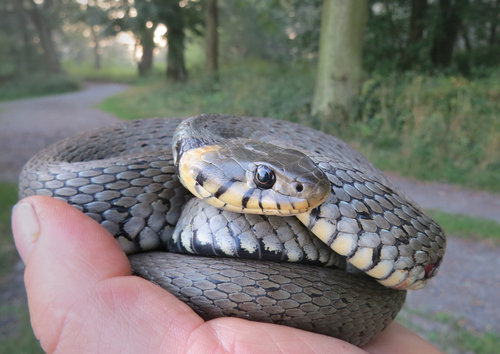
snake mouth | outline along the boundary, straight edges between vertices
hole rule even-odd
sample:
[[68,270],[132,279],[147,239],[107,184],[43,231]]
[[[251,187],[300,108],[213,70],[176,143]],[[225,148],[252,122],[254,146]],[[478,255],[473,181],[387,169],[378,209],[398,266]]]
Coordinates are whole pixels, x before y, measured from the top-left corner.
[[433,263],[431,263],[425,266],[424,270],[425,272],[425,279],[429,279],[435,276],[436,275],[442,260],[442,257],[439,257],[437,261]]
[[[183,183],[191,193],[200,199],[205,201],[211,205],[224,210],[233,212],[242,213],[269,215],[290,216],[308,212],[314,207],[306,200],[283,198],[281,202],[268,196],[259,189],[248,189],[246,185],[242,187],[243,183],[236,181],[232,182],[233,189],[233,193],[222,193],[212,192],[196,181],[190,185]],[[241,193],[235,192],[244,188],[251,192]],[[253,197],[244,197],[249,194]]]

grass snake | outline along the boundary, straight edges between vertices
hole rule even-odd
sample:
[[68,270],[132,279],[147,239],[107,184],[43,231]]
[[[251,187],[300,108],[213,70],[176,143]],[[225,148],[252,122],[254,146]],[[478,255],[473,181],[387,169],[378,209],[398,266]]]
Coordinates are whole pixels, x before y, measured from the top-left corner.
[[158,284],[188,304],[205,319],[223,316],[232,316],[287,325],[337,337],[358,345],[365,343],[389,324],[403,305],[407,289],[424,287],[426,280],[435,275],[443,257],[446,241],[441,228],[391,185],[387,178],[358,152],[337,138],[297,124],[278,120],[210,114],[184,119],[143,119],[85,133],[61,141],[36,154],[25,166],[20,177],[20,196],[47,195],[66,201],[100,223],[116,238],[130,259],[134,273]]

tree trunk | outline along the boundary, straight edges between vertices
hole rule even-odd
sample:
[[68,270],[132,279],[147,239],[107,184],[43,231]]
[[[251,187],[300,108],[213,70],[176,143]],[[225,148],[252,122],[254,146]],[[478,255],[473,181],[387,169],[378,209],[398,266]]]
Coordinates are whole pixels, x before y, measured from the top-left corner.
[[176,3],[171,6],[172,14],[168,19],[169,20],[166,24],[168,29],[167,36],[168,43],[167,62],[167,71],[166,73],[167,79],[172,79],[176,81],[187,81],[187,71],[185,66],[184,51],[184,24],[182,11],[177,1]]
[[37,59],[36,53],[34,52],[32,44],[32,39],[29,34],[27,27],[25,23],[30,20],[29,16],[22,6],[22,3],[19,1],[14,1],[15,6],[15,10],[18,20],[18,26],[14,29],[21,31],[22,35],[22,65],[20,65],[18,75],[26,74],[35,70],[35,63]]
[[492,10],[491,13],[495,15],[492,16],[492,20],[490,24],[490,29],[489,38],[488,40],[490,48],[496,45],[497,32],[498,24],[500,17],[498,14],[498,1],[494,0],[491,5]]
[[413,43],[422,39],[425,26],[425,18],[427,7],[427,0],[412,0],[411,3],[410,31],[409,36],[409,42]]
[[[31,4],[31,9],[27,9],[23,7],[33,24],[38,34],[43,51],[44,64],[48,73],[56,74],[61,72],[60,61],[52,35],[52,31],[38,7],[34,1],[35,0],[30,0]],[[44,4],[44,9],[50,7],[51,2],[47,1]]]
[[425,27],[425,19],[427,7],[428,3],[427,0],[411,0],[411,9],[410,22],[409,35],[407,45],[405,50],[403,54],[402,63],[402,68],[407,69],[412,65],[412,58],[414,58],[417,53],[415,51],[415,44],[422,40]]
[[101,67],[101,58],[102,50],[100,44],[99,35],[95,29],[93,25],[90,25],[91,39],[93,41],[94,45],[93,50],[94,48],[94,65],[95,69],[99,70]]
[[156,28],[156,25],[150,28],[144,27],[144,29],[140,31],[139,35],[140,37],[140,43],[142,47],[142,55],[140,60],[138,64],[138,71],[140,76],[145,76],[151,71],[153,64],[153,52],[155,47],[154,38],[154,32]]
[[208,74],[212,76],[216,80],[218,80],[218,17],[217,0],[207,0],[206,6],[206,34],[205,38],[206,42],[206,69]]
[[454,46],[461,26],[460,7],[465,5],[464,0],[457,0],[453,2],[452,0],[439,0],[439,12],[438,27],[436,28],[435,35],[431,52],[431,60],[436,66],[443,67],[450,66],[453,53]]
[[350,108],[353,98],[360,90],[362,71],[362,37],[368,9],[366,0],[323,0],[320,41],[318,70],[312,110],[312,114],[320,117],[323,129],[329,120],[340,122],[339,114],[345,115]]

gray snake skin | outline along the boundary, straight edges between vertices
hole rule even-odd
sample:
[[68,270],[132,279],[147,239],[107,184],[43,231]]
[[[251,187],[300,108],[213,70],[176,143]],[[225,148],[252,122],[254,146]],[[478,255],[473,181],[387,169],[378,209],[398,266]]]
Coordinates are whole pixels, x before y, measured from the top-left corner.
[[61,141],[38,153],[25,166],[20,177],[19,196],[46,195],[66,201],[100,223],[116,238],[130,259],[134,273],[154,282],[177,296],[205,319],[228,316],[287,325],[340,338],[357,345],[363,345],[388,325],[400,310],[406,295],[405,289],[419,288],[436,273],[443,256],[446,242],[442,230],[417,207],[392,188],[386,177],[350,146],[334,137],[293,123],[259,118],[206,115],[194,119],[208,135],[202,139],[195,137],[202,147],[213,143],[230,144],[234,134],[303,152],[325,173],[331,185],[331,194],[323,204],[297,216],[256,215],[218,209],[192,196],[178,179],[172,148],[173,141],[185,132],[174,134],[183,119],[148,119],[123,123],[114,127],[89,132]]

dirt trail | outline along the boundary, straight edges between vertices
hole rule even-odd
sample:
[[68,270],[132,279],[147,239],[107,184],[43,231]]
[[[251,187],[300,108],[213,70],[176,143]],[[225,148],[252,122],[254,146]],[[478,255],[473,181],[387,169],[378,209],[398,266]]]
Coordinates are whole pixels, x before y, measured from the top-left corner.
[[[27,159],[40,149],[57,140],[89,128],[108,125],[118,121],[112,116],[92,107],[106,97],[126,89],[125,85],[109,84],[88,84],[84,90],[68,94],[0,103],[0,180],[15,181],[22,166]],[[488,330],[500,333],[500,309],[497,298],[500,293],[500,248],[487,242],[480,242],[449,237],[447,252],[439,276],[423,290],[411,292],[408,297],[407,307],[430,314],[445,312],[456,318],[464,318],[467,325],[478,331]],[[435,208],[450,212],[483,217],[500,222],[500,195],[483,192],[472,191],[437,183],[423,183],[390,174],[390,177],[400,189],[424,208]],[[0,299],[1,303],[25,301],[22,285],[22,267],[17,267],[7,287],[0,290]],[[0,318],[0,338],[3,331],[2,327],[5,319]]]
[[489,192],[469,190],[446,184],[434,182],[422,182],[412,179],[404,178],[398,175],[391,173],[386,173],[395,185],[421,206],[427,209],[438,209],[450,213],[467,215],[496,221],[500,224],[500,195]]
[[20,171],[25,162],[39,150],[61,139],[89,129],[116,123],[118,119],[112,115],[93,107],[107,97],[127,89],[127,85],[91,83],[86,85],[85,89],[78,92],[5,102],[0,102],[0,152],[0,180],[16,182]]

